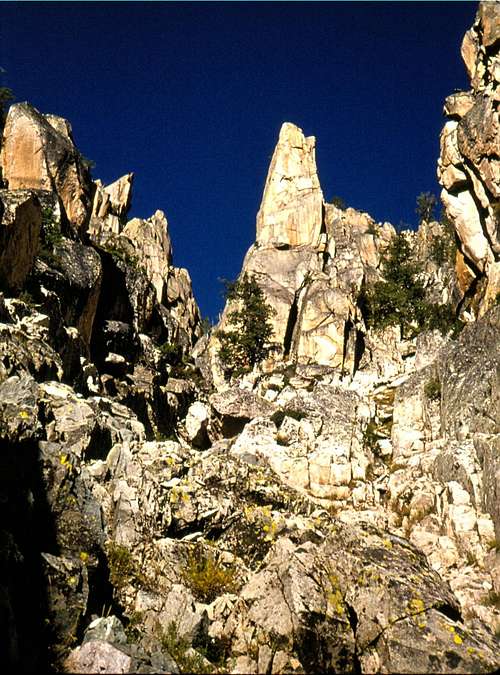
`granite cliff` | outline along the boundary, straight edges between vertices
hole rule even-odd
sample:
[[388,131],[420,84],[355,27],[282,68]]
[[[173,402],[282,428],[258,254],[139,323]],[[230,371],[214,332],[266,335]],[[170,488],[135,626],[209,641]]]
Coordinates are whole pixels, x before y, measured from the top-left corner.
[[[242,274],[255,280],[270,308],[273,334],[267,358],[243,375],[229,376],[220,360],[220,331],[230,329],[235,300],[228,301],[219,326],[204,337],[188,271],[175,267],[166,214],[128,220],[134,174],[127,174],[108,186],[92,178],[65,119],[40,113],[27,103],[10,106],[1,144],[0,237],[0,571],[0,662],[8,669],[26,672],[213,672],[488,673],[500,668],[500,307],[498,303],[498,64],[500,3],[480,3],[475,23],[461,47],[472,89],[446,99],[439,171],[447,220],[421,222],[418,232],[398,233],[390,223],[377,223],[366,213],[324,202],[315,161],[315,141],[290,122],[282,125],[256,221],[256,239],[243,261]],[[399,240],[414,268],[420,306],[448,319],[439,326],[411,319],[380,326],[368,308],[388,282],[387,254]]]

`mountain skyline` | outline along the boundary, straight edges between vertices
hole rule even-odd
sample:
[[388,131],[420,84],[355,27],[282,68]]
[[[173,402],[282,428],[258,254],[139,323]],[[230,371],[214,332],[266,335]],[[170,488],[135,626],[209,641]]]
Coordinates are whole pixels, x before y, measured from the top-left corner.
[[202,313],[215,321],[223,303],[219,278],[235,278],[245,253],[255,237],[255,221],[271,155],[282,123],[288,121],[300,126],[306,135],[316,135],[319,176],[326,201],[338,195],[349,205],[368,212],[376,219],[416,226],[415,199],[421,191],[439,192],[435,175],[443,100],[450,91],[467,87],[466,74],[458,52],[462,38],[478,7],[473,2],[381,3],[256,3],[4,3],[0,28],[0,64],[7,70],[3,83],[13,89],[17,100],[28,100],[42,112],[60,115],[70,120],[79,150],[96,163],[93,176],[109,183],[130,170],[136,173],[131,216],[149,217],[157,208],[166,211],[177,265],[188,268]]

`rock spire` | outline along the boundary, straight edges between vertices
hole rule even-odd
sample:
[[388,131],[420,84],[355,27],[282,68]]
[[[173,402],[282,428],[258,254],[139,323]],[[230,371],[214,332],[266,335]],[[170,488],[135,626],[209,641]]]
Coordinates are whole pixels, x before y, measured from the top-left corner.
[[300,128],[290,123],[284,123],[281,128],[278,142],[273,155],[268,173],[261,205],[257,217],[257,233],[256,240],[259,245],[272,245],[278,248],[289,246],[313,246],[318,244],[322,223],[322,211],[323,197],[318,177],[315,156],[315,138],[311,136],[306,138]]

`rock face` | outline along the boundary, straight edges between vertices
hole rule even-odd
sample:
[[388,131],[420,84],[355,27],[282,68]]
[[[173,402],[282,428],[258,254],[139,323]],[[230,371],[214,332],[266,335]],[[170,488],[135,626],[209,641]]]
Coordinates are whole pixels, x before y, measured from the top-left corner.
[[471,80],[471,91],[452,94],[446,100],[444,109],[448,119],[441,134],[441,152],[438,164],[438,176],[443,188],[441,196],[447,212],[455,227],[465,260],[472,272],[469,278],[469,283],[464,285],[463,292],[473,294],[472,280],[484,278],[485,282],[479,286],[473,308],[475,312],[483,313],[494,301],[499,290],[500,230],[499,208],[500,192],[500,162],[498,158],[498,148],[500,144],[500,129],[498,119],[498,85],[500,81],[500,5],[496,2],[481,2],[474,25],[465,35],[462,45],[462,56]]
[[[282,127],[270,167],[257,220],[256,242],[247,252],[241,272],[255,278],[274,312],[271,321],[274,333],[272,358],[302,364],[316,364],[337,369],[340,373],[352,375],[358,368],[376,369],[385,368],[381,364],[380,349],[387,351],[387,339],[383,345],[367,328],[360,299],[363,290],[381,278],[380,266],[382,254],[397,233],[390,223],[376,223],[369,215],[350,208],[342,209],[324,202],[318,179],[314,152],[315,142],[313,137],[305,138],[301,130],[292,124],[286,122]],[[216,357],[219,345],[215,334],[209,347],[216,386],[224,386]],[[401,343],[394,335],[390,342],[394,367],[400,372],[404,372]],[[219,328],[225,329],[228,315],[235,307],[229,303],[224,312]],[[453,281],[447,288],[443,302],[451,301]],[[418,247],[413,234],[407,233],[416,252]],[[429,282],[436,283],[436,269],[429,275]]]
[[70,228],[76,232],[83,232],[87,226],[92,193],[90,177],[72,140],[70,125],[63,119],[50,115],[46,117],[27,103],[20,103],[10,107],[5,124],[0,159],[3,179],[10,190],[23,189],[45,190],[57,193],[62,203]]
[[301,130],[293,124],[285,123],[281,129],[277,146],[274,152],[266,182],[261,206],[257,216],[257,243],[265,245],[273,244],[277,249],[292,246],[318,246],[323,218],[322,213],[323,197],[318,178],[315,157],[315,137],[305,138]]
[[38,252],[42,217],[40,203],[34,194],[23,190],[14,191],[0,191],[0,211],[1,215],[0,226],[0,272],[2,286],[13,289],[21,289],[34,263],[35,257]]
[[[381,256],[396,234],[390,223],[376,224],[368,214],[323,203],[314,160],[314,141],[288,123],[279,136],[257,221],[257,240],[245,258],[244,271],[254,275],[276,313],[273,317],[276,347],[272,357],[238,380],[216,381],[217,337],[200,339],[199,316],[187,271],[174,267],[167,221],[163,212],[127,221],[132,174],[106,187],[96,180],[82,223],[89,223],[88,233],[69,216],[64,183],[1,190],[0,271],[0,661],[8,672],[149,673],[201,672],[489,673],[500,667],[500,379],[500,306],[491,307],[456,336],[429,330],[403,340],[399,326],[367,328],[361,294],[381,278]],[[461,307],[464,290],[480,272],[464,246],[456,260],[446,223],[423,222],[417,233],[404,233],[426,295],[438,304]],[[463,48],[475,82],[486,78],[481,67],[496,44],[493,10],[487,4]],[[55,134],[62,147],[73,148],[69,123],[25,107],[11,114],[11,128],[22,111],[34,129],[28,139]],[[468,115],[469,96],[447,101],[450,114]],[[45,164],[31,163],[21,142],[22,161],[42,178]],[[486,255],[484,269],[490,287],[494,266]],[[18,166],[13,155],[3,151],[2,161]],[[17,174],[5,164],[7,181]]]
[[[137,331],[143,333],[146,329],[150,330],[155,313],[164,326],[165,339],[174,342],[181,342],[186,347],[191,347],[200,335],[200,313],[193,295],[190,276],[187,270],[174,267],[172,263],[172,247],[168,230],[168,224],[164,213],[158,209],[150,219],[134,218],[124,224],[124,217],[119,221],[117,215],[107,213],[103,220],[93,216],[89,233],[93,242],[119,260],[118,264],[127,269],[124,293],[131,302]],[[116,318],[123,321],[123,311]]]
[[101,181],[95,181],[95,189],[90,226],[90,232],[95,236],[103,230],[103,221],[107,224],[105,229],[117,235],[122,229],[123,221],[126,217],[131,204],[133,174],[131,173],[124,176],[107,186],[103,186]]

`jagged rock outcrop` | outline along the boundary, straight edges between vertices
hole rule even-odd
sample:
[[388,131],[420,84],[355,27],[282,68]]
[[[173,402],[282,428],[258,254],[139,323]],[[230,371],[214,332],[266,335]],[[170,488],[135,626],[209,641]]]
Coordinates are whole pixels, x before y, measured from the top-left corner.
[[[257,223],[257,241],[245,258],[244,271],[254,275],[276,313],[272,318],[277,345],[272,357],[241,378],[211,386],[218,338],[200,340],[190,361],[189,352],[200,333],[198,312],[187,271],[173,267],[167,220],[160,210],[148,219],[126,219],[131,197],[131,173],[106,187],[96,181],[84,220],[90,228],[67,227],[63,186],[0,191],[5,210],[0,237],[10,255],[0,253],[0,633],[0,661],[9,670],[27,672],[206,672],[487,673],[499,668],[500,620],[499,307],[492,307],[458,336],[429,330],[403,340],[399,325],[378,329],[366,325],[362,297],[381,277],[381,258],[396,234],[390,223],[376,224],[368,214],[324,203],[314,161],[314,141],[286,123],[273,158]],[[464,247],[454,268],[454,240],[446,223],[423,222],[418,232],[402,235],[417,265],[426,298],[460,310],[465,280],[477,273]],[[28,139],[50,129],[72,147],[70,127],[63,119],[31,113],[35,128]],[[494,10],[481,6],[482,64],[495,43]],[[454,106],[465,111],[469,100],[462,95]],[[474,51],[473,34],[463,49]]]
[[[115,181],[108,186],[104,186],[100,180],[95,181],[95,192],[92,207],[92,212],[89,230],[92,235],[97,236],[108,231],[114,234],[118,234],[121,230],[131,204],[133,178],[134,174],[130,173]],[[94,233],[94,220],[97,220]],[[105,227],[102,226],[104,221]]]
[[257,217],[257,244],[272,245],[279,249],[291,246],[317,246],[319,243],[323,219],[322,215],[323,197],[317,173],[315,157],[315,137],[305,138],[301,130],[293,124],[286,123],[281,126],[278,143],[272,158],[264,190],[263,198]]
[[4,182],[10,190],[25,189],[43,190],[57,193],[63,206],[70,230],[81,235],[85,231],[90,215],[90,207],[93,191],[90,177],[73,142],[69,123],[65,120],[52,115],[44,116],[27,103],[19,103],[10,107],[4,127],[0,163]]
[[[358,301],[363,283],[380,278],[377,270],[381,253],[395,234],[394,228],[388,223],[377,225],[369,215],[350,208],[343,210],[324,203],[315,162],[315,137],[304,137],[302,130],[290,123],[283,123],[277,145],[271,162],[257,219],[256,243],[249,249],[241,271],[255,277],[274,313],[271,319],[274,332],[274,359],[288,358],[299,363],[314,363],[337,368],[343,373],[352,373],[357,369],[366,345],[362,336],[366,329]],[[232,307],[229,303],[221,322],[222,329]],[[211,347],[212,355],[217,351],[217,341],[213,338]],[[217,385],[222,383],[215,367]]]
[[462,45],[462,56],[471,80],[471,91],[454,93],[446,99],[444,111],[448,119],[441,134],[441,152],[438,164],[438,177],[443,187],[441,195],[443,203],[458,235],[464,258],[459,265],[467,270],[469,274],[461,274],[463,295],[469,296],[469,304],[472,299],[472,312],[481,314],[494,303],[499,290],[500,237],[500,162],[498,155],[500,132],[498,117],[500,70],[499,50],[500,46],[500,3],[481,1],[474,25],[465,35]]
[[[130,200],[128,175],[111,185],[110,194],[127,195],[121,203],[116,196],[115,207],[102,218],[94,215],[90,224],[89,234],[93,242],[113,257],[116,271],[110,271],[115,289],[112,304],[121,308],[117,314],[112,311],[107,313],[107,320],[114,319],[128,323],[132,312],[135,329],[139,333],[155,330],[152,325],[155,321],[160,323],[164,342],[181,343],[187,351],[201,334],[201,317],[193,294],[190,276],[186,269],[174,267],[172,261],[172,248],[166,216],[160,209],[148,219],[134,218],[126,222],[126,209]],[[120,290],[116,299],[116,286],[122,289],[124,297],[120,300]],[[126,303],[131,304],[131,311],[122,311]],[[121,181],[126,187],[116,187]]]

